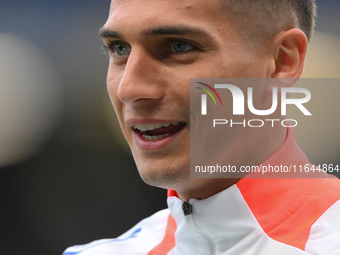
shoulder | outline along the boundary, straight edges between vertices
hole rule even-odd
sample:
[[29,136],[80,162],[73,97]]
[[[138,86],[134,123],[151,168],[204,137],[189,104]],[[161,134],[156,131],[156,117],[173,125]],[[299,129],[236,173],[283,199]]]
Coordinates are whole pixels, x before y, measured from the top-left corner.
[[324,254],[333,255],[340,254],[340,248],[338,244],[340,239],[340,180],[336,178],[329,178],[324,184],[319,194],[314,194],[319,197],[320,203],[326,203],[329,201],[326,209],[310,228],[310,233],[309,238],[306,244],[305,250],[314,254]]
[[169,209],[164,209],[144,219],[122,235],[116,238],[99,240],[83,245],[77,245],[66,249],[63,255],[73,255],[77,254],[82,255],[98,255],[119,254],[123,255],[136,254],[145,254],[163,240],[165,234],[168,218],[170,214]]
[[332,248],[335,253],[328,252],[324,253],[318,251],[326,246],[336,245],[339,239],[340,231],[340,180],[333,176],[327,175],[322,178],[262,179],[246,180],[238,186],[242,195],[259,224],[266,234],[271,238],[279,242],[299,248],[313,254],[340,254],[340,245],[337,249]]

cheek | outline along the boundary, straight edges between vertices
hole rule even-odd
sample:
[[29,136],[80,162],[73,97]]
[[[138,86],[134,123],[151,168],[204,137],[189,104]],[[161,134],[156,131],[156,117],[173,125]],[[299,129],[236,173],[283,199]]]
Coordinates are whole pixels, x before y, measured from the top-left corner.
[[114,72],[110,72],[109,70],[107,77],[107,88],[111,102],[113,106],[117,116],[120,122],[121,122],[122,118],[122,102],[118,99],[117,95],[117,91],[119,84],[120,80],[118,76]]
[[117,72],[111,67],[111,62],[109,65],[107,76],[107,87],[110,94],[110,97],[112,92],[116,92],[119,82],[120,79],[117,78],[118,76]]
[[114,103],[118,100],[117,96],[117,92],[122,76],[122,74],[118,68],[113,67],[111,61],[110,62],[110,63],[107,75],[107,87],[112,103]]

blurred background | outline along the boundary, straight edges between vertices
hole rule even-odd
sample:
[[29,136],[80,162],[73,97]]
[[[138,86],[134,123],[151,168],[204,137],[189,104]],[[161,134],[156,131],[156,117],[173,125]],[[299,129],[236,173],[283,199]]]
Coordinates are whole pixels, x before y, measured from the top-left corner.
[[[70,245],[86,243],[96,239],[116,237],[142,219],[158,210],[166,207],[166,191],[145,185],[140,179],[130,153],[118,130],[114,112],[110,104],[106,90],[105,79],[108,61],[108,57],[101,52],[98,30],[106,21],[110,0],[61,0],[57,1],[45,0],[16,1],[0,0],[0,245],[2,254],[49,255],[59,254]],[[304,77],[327,77],[340,78],[340,28],[340,1],[320,0],[315,38],[311,45]],[[334,86],[334,100],[325,99],[325,103],[335,110],[333,119],[337,120],[327,130],[327,142],[322,125],[308,126],[301,131],[297,130],[299,141],[313,163],[340,163],[339,108],[337,97],[340,93],[340,86]]]

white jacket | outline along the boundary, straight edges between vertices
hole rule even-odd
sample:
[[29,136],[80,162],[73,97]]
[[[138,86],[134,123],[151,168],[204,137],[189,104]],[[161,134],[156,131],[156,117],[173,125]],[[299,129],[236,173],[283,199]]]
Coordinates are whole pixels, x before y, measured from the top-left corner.
[[[207,199],[201,200],[192,199],[188,202],[184,203],[179,199],[174,191],[169,191],[167,200],[169,208],[161,211],[142,221],[118,238],[101,240],[84,245],[68,248],[63,255],[77,254],[82,255],[189,255],[299,255],[307,254],[320,255],[340,255],[340,182],[337,178],[324,174],[320,178],[294,179],[245,178],[229,188]],[[296,144],[292,130],[289,130],[287,139],[284,145],[265,164],[309,164],[306,157]]]

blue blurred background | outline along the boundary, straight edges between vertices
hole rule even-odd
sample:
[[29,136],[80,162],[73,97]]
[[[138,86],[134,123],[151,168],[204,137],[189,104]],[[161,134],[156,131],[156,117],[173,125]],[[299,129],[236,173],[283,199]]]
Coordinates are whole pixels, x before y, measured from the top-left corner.
[[[110,104],[106,90],[105,79],[108,61],[108,57],[101,52],[98,30],[106,21],[110,4],[110,0],[69,0],[49,1],[51,0],[9,1],[0,0],[0,240],[1,254],[50,255],[59,254],[70,245],[86,243],[95,239],[116,237],[150,214],[166,206],[166,191],[145,185],[140,179],[130,153],[118,130],[114,112]],[[340,1],[319,0],[318,17],[315,39],[312,43],[304,77],[340,77],[339,63],[340,21]],[[332,153],[323,151],[324,155],[332,155],[331,163],[339,163],[339,126],[335,126],[333,135],[330,131],[334,144],[326,144]]]

